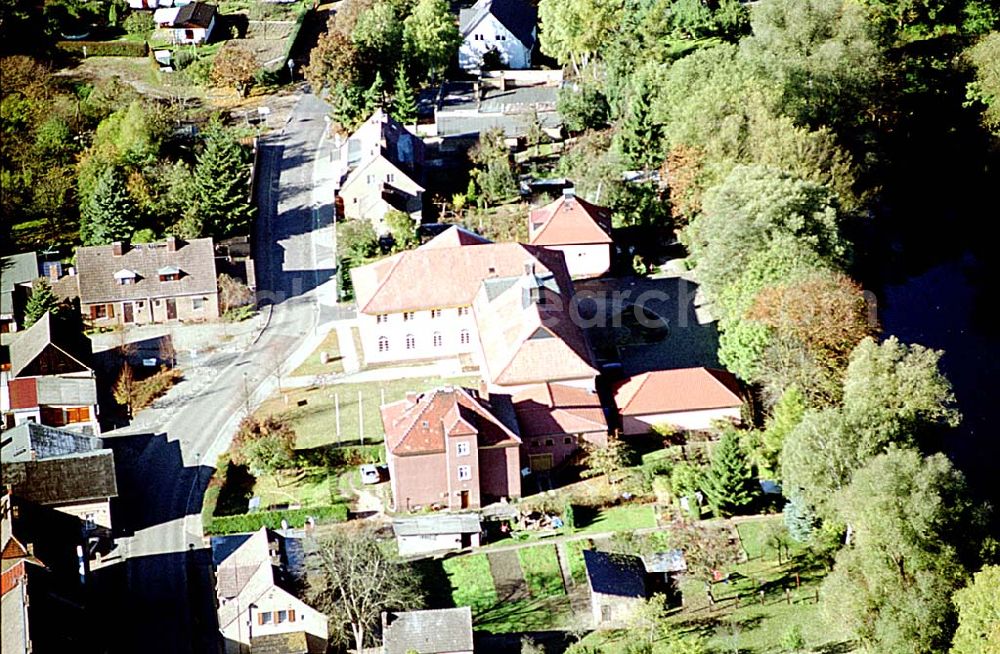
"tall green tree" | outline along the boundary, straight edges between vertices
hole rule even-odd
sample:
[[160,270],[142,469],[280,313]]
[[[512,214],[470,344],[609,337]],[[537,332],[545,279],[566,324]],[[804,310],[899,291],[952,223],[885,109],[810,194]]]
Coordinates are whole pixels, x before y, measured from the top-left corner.
[[970,103],[979,103],[984,106],[983,123],[995,134],[1000,136],[1000,32],[992,32],[981,39],[967,51],[966,55],[974,70],[975,78],[968,84],[967,97]]
[[778,472],[778,460],[786,437],[796,428],[803,418],[807,408],[806,397],[798,387],[793,386],[784,392],[774,407],[761,436],[762,454],[761,458],[762,467],[772,474]]
[[[393,2],[380,0],[369,8],[362,11],[359,15],[353,29],[350,34],[351,40],[357,50],[363,69],[371,75],[378,73],[390,74],[401,59],[403,52],[403,26],[402,17]],[[372,79],[369,75],[366,79]]]
[[58,299],[53,292],[50,284],[47,279],[41,278],[33,281],[31,294],[26,304],[24,314],[24,328],[29,328],[39,320],[47,312],[51,312],[54,316],[59,314],[61,306]]
[[735,429],[727,428],[712,453],[711,465],[705,478],[704,488],[709,504],[717,515],[726,516],[732,515],[747,507],[760,492],[759,486],[747,457],[740,445],[739,436]]
[[94,188],[89,198],[81,208],[81,224],[80,229],[81,239],[85,245],[99,245],[127,239],[134,233],[138,216],[138,209],[128,191],[124,177],[120,170],[115,167],[107,167],[98,177]]
[[416,225],[413,218],[405,212],[394,209],[386,213],[385,222],[392,236],[394,244],[394,248],[398,251],[409,249],[417,245],[419,242],[416,231]]
[[517,185],[509,151],[502,130],[492,129],[481,133],[479,143],[470,152],[470,158],[477,167],[471,172],[479,191],[479,198],[487,205],[494,205],[510,199],[517,193]]
[[1000,566],[985,567],[974,575],[972,583],[956,592],[953,599],[958,612],[958,627],[955,633],[950,654],[1000,654]]
[[620,0],[541,0],[538,5],[540,41],[543,53],[556,58],[561,64],[572,64],[577,73],[608,43],[621,23],[624,3]]
[[462,40],[454,17],[446,0],[418,0],[412,12],[403,22],[403,45],[405,55],[410,66],[422,75],[434,80],[442,74],[456,55]]
[[234,132],[213,121],[204,131],[204,146],[197,158],[192,181],[192,192],[198,215],[202,223],[202,234],[220,238],[248,231],[253,213],[253,208],[249,199],[249,159],[246,150],[238,141]]
[[880,654],[903,652],[930,654],[947,650],[954,613],[950,595],[967,578],[954,544],[969,515],[963,477],[941,453],[923,459],[917,451],[896,449],[875,458],[855,474],[851,483],[837,499],[838,514],[851,531],[850,543],[837,556],[833,571],[822,585],[823,608],[828,617],[852,628],[868,651]]
[[400,64],[397,68],[394,84],[393,101],[391,107],[391,114],[394,119],[403,124],[413,124],[417,122],[418,109],[415,95],[404,66]]

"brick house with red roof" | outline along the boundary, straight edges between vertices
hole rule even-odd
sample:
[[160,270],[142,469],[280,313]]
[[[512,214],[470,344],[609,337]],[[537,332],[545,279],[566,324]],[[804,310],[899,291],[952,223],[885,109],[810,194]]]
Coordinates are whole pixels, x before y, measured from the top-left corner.
[[669,425],[681,430],[708,430],[716,420],[740,421],[743,402],[742,391],[736,378],[728,371],[701,367],[647,372],[621,381],[614,388],[614,399],[621,418],[623,435],[634,435],[650,433],[655,425]]
[[607,208],[592,204],[576,197],[573,189],[566,189],[561,198],[545,206],[531,211],[528,220],[529,244],[563,252],[569,274],[575,278],[585,278],[603,275],[610,269],[612,244],[611,231],[611,212]]
[[521,496],[520,451],[521,442],[509,397],[483,397],[473,389],[444,387],[423,394],[409,393],[406,399],[382,406],[381,411],[394,505],[397,511],[412,511],[422,507],[436,506],[448,509],[475,509],[504,498],[517,498]]
[[604,411],[597,393],[587,389],[561,384],[546,383],[528,387],[513,395],[512,399],[527,462],[533,472],[545,471],[560,466],[573,459],[579,450],[587,444],[597,447],[607,446],[608,426]]

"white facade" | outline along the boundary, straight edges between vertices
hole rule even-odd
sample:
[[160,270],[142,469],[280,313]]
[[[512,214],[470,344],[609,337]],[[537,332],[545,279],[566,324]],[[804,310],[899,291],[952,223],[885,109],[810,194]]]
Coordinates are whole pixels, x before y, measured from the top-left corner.
[[417,220],[421,217],[423,188],[407,174],[383,156],[377,156],[361,166],[349,176],[339,194],[343,203],[343,211],[346,218],[369,220],[378,234],[383,235],[390,232],[383,217],[395,207],[383,197],[383,187],[391,187],[400,191],[405,197],[405,211]]
[[222,628],[225,654],[243,654],[249,651],[251,638],[277,634],[303,632],[317,640],[327,641],[328,633],[327,617],[277,586],[272,586],[253,602],[253,606],[244,607],[238,618]]
[[638,597],[624,597],[591,592],[591,604],[593,624],[596,629],[613,629],[627,628],[632,621],[636,612],[644,605],[644,598]]
[[741,407],[722,408],[628,416],[623,416],[623,434],[628,435],[637,435],[650,433],[655,425],[671,425],[681,430],[690,431],[710,429],[715,421],[724,420],[739,422],[741,418]]
[[471,307],[452,307],[440,309],[376,315],[361,313],[357,316],[365,362],[378,363],[396,361],[439,359],[473,352],[478,339],[478,332]]
[[93,502],[77,503],[51,507],[55,510],[76,517],[88,528],[92,529],[96,527],[101,527],[110,530],[112,526],[111,523],[110,504],[110,500],[98,500]]
[[216,18],[213,16],[207,28],[177,28],[173,29],[173,39],[176,44],[201,44],[207,42],[216,24]]
[[[404,557],[459,550],[463,547],[463,534],[459,533],[452,534],[428,534],[408,536],[397,536],[397,542],[399,555]],[[480,533],[468,535],[471,547],[478,547],[480,543]]]
[[611,261],[611,244],[601,244],[564,245],[550,246],[544,246],[546,249],[563,252],[568,271],[573,278],[586,278],[595,277],[605,274],[610,269]]
[[464,38],[459,50],[459,66],[466,70],[478,70],[482,64],[484,55],[491,50],[496,50],[507,67],[513,69],[523,69],[531,67],[531,50],[522,43],[498,20],[491,14],[486,14]]

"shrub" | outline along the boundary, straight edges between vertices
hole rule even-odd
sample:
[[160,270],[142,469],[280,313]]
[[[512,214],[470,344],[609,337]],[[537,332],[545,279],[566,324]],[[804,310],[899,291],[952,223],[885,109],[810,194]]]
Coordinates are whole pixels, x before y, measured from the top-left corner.
[[573,503],[567,503],[563,512],[563,520],[566,528],[572,532],[575,528],[575,517]]
[[117,41],[58,41],[56,47],[60,50],[67,53],[89,56],[108,56],[143,57],[147,55],[148,47],[145,42]]
[[329,445],[306,450],[296,450],[296,456],[300,465],[323,466],[334,468],[339,468],[356,466],[364,464],[375,464],[385,462],[383,445],[344,446]]
[[311,516],[319,523],[328,523],[343,522],[347,520],[348,510],[346,504],[336,504],[296,509],[266,511],[230,516],[214,517],[204,525],[205,534],[229,534],[258,531],[262,526],[272,529],[280,529],[282,520],[287,520],[289,526],[293,528],[302,528],[306,523],[306,519]]
[[131,35],[149,35],[155,30],[155,23],[152,14],[148,12],[138,11],[133,11],[124,21],[123,26],[126,32]]

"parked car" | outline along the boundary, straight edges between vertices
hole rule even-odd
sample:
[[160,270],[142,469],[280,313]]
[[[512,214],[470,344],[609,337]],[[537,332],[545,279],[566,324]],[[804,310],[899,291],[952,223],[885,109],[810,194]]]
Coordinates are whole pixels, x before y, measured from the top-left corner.
[[381,474],[377,466],[370,464],[364,464],[360,466],[361,480],[363,484],[378,484],[381,480]]

